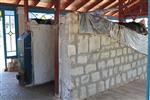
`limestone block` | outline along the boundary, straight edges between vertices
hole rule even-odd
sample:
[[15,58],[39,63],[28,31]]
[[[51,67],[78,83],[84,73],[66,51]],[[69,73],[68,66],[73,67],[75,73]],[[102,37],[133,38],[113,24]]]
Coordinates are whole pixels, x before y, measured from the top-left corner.
[[73,89],[75,90],[72,90],[71,96],[71,100],[79,100],[79,91],[77,89]]
[[80,99],[85,99],[87,96],[87,92],[86,87],[81,87],[80,90]]
[[119,68],[119,72],[122,72],[123,70],[123,65],[120,65]]
[[121,82],[121,75],[119,73],[116,77],[116,84],[120,84]]
[[102,72],[102,77],[103,79],[108,77],[108,69],[104,69]]
[[74,64],[76,63],[76,57],[70,57],[71,63]]
[[137,66],[136,61],[132,62],[132,68],[138,67]]
[[128,80],[129,79],[131,79],[133,75],[132,69],[131,71],[130,69],[127,73]]
[[100,73],[99,72],[95,72],[91,74],[92,82],[96,82],[96,81],[100,80]]
[[101,92],[105,90],[105,82],[103,81],[99,81],[101,82],[98,82],[97,86],[98,92]]
[[75,85],[76,87],[80,86],[80,80],[78,76],[75,80]]
[[142,67],[139,67],[138,70],[138,75],[141,75],[142,73]]
[[109,68],[109,76],[112,76],[113,74],[113,68]]
[[144,73],[147,71],[147,65],[144,65],[143,69]]
[[111,81],[110,86],[114,86],[115,84],[115,80],[113,76],[111,79]]
[[86,74],[91,72],[96,71],[96,64],[90,64],[85,67],[85,72]]
[[131,54],[132,53],[132,49],[130,48],[128,48],[128,54]]
[[82,35],[78,36],[78,45],[77,43],[78,47],[78,52],[79,54],[83,53],[87,53],[88,51],[88,37],[86,36],[80,36]]
[[122,76],[122,81],[125,82],[126,82],[127,79],[126,74],[127,73],[122,73],[122,74],[121,78]]
[[81,77],[81,84],[85,84],[89,82],[90,78],[89,75],[84,75],[82,76]]
[[121,64],[120,63],[120,58],[118,57],[114,59],[115,65]]
[[76,49],[75,45],[68,45],[68,56],[76,55]]
[[110,87],[110,79],[108,78],[105,82],[106,89],[109,89]]
[[123,54],[126,55],[127,53],[127,48],[124,48],[123,50]]
[[117,56],[116,55],[116,50],[111,50],[110,52],[110,56],[113,57]]
[[128,63],[128,56],[125,56],[125,62]]
[[121,62],[122,64],[125,63],[125,59],[123,55],[121,58]]
[[135,68],[133,71],[133,78],[137,77],[137,70]]
[[114,66],[114,62],[113,59],[109,59],[107,62],[107,67]]
[[109,58],[109,52],[108,51],[106,52],[102,52],[101,55],[101,59]]
[[78,67],[76,67],[71,69],[71,75],[75,76],[84,74],[84,70],[82,66]]
[[129,62],[132,62],[133,60],[133,55],[129,55]]
[[66,20],[67,22],[65,23],[69,24],[68,29],[69,29],[69,33],[77,34],[79,31],[79,26],[78,15],[76,14],[71,13],[73,14],[68,14]]
[[93,36],[89,38],[89,50],[90,52],[95,51],[99,51],[100,47],[100,37],[98,36]]
[[141,66],[141,60],[137,60],[137,66]]
[[126,71],[130,69],[131,69],[131,64],[127,64],[123,66],[123,70]]
[[138,58],[138,54],[136,54],[138,53],[134,54],[134,60],[137,60]]
[[104,35],[102,35],[101,38],[101,45],[106,46],[106,45],[110,45],[110,38]]
[[100,61],[102,62],[98,62],[98,67],[100,70],[105,68],[106,66],[106,65],[105,61]]
[[92,96],[92,95],[96,94],[96,84],[93,83],[93,84],[88,85],[88,96]]
[[117,49],[117,56],[118,56],[122,55],[122,49]]
[[117,66],[115,67],[114,68],[114,74],[118,74],[119,70]]
[[147,64],[147,57],[145,57],[144,60],[144,64]]
[[99,57],[100,53],[96,53],[92,54],[89,58],[92,62],[98,61],[99,59]]
[[82,64],[87,63],[88,58],[87,58],[86,54],[85,56],[78,56],[77,61],[78,64]]

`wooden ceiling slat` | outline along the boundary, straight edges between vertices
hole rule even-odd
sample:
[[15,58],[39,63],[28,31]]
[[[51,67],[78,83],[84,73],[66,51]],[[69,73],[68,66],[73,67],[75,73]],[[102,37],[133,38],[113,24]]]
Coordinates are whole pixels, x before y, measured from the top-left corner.
[[96,5],[103,1],[104,0],[90,0],[90,1],[85,4],[85,5],[78,9],[79,12],[87,12],[88,11]]
[[[93,11],[97,9],[105,9],[118,8],[119,4],[118,0],[60,0],[60,10],[62,10],[77,11],[82,12]],[[139,11],[136,10],[142,7],[142,13],[141,11],[140,15],[147,15],[148,13],[148,0],[121,0],[126,3],[121,7],[121,11],[122,9],[124,14],[125,12],[126,16],[131,16],[133,12],[133,15],[136,15]],[[52,0],[50,3],[44,2],[40,2],[40,0],[29,0],[29,6],[41,8],[45,9],[49,9],[49,8],[53,7],[54,4],[55,3],[51,2],[55,0]],[[23,1],[25,0],[0,0],[0,5],[4,5],[19,6],[21,5],[22,6],[24,5]],[[113,16],[118,17],[119,15],[119,10],[113,11],[109,10],[111,11],[105,13],[105,16]],[[129,2],[127,4],[127,1],[131,1]],[[139,4],[142,3],[141,5]],[[141,6],[142,5],[144,6]]]
[[[125,2],[127,3],[123,5],[120,9],[125,9],[132,4],[136,2],[135,0],[128,0],[128,2]],[[111,11],[105,14],[107,16],[111,16],[119,11],[119,8],[118,10],[111,12]],[[118,5],[119,7],[119,2]]]
[[[127,6],[126,7],[124,10],[130,10],[133,6],[137,5],[140,1],[141,0],[136,0],[135,2],[131,3]],[[117,12],[112,15],[113,16],[118,16],[119,14],[119,12]]]
[[75,1],[73,0],[60,0],[60,10],[63,10],[67,7],[72,3]]
[[41,1],[39,0],[31,0],[33,1],[32,6],[34,7]]
[[102,9],[109,5],[110,4],[116,1],[114,0],[104,0],[97,5],[88,11],[93,11],[98,9]]
[[76,0],[66,8],[66,10],[70,10],[74,11],[78,10],[78,9],[89,1],[90,0]]
[[22,0],[16,0],[15,4],[20,4],[18,3]]

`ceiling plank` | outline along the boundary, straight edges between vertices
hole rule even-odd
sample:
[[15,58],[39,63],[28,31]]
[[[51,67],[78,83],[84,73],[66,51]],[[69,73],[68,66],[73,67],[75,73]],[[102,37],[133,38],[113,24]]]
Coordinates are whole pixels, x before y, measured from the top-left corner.
[[91,0],[88,2],[76,11],[82,12],[86,12],[92,8],[96,5],[103,1],[104,0]]
[[15,3],[16,4],[18,5],[21,0],[16,0]]
[[35,7],[40,1],[41,0],[32,0],[32,6]]
[[[122,9],[127,9],[125,8],[129,7],[133,5],[137,2],[140,0],[128,0],[128,2],[127,2],[121,7],[119,8]],[[111,12],[106,13],[105,15],[107,16],[111,16],[115,14],[116,13],[118,13],[119,9],[118,10]],[[119,7],[119,4],[118,5]],[[131,5],[131,4],[132,4],[132,5]]]
[[93,11],[99,9],[103,9],[107,6],[116,1],[117,0],[104,0],[97,5],[88,11]]
[[89,0],[76,0],[66,8],[66,10],[70,10],[75,11],[87,3]]
[[[131,10],[131,8],[137,5],[139,5],[137,4],[141,1],[139,0],[134,1],[136,2],[131,3],[127,6],[126,7],[123,11],[126,10]],[[112,14],[112,16],[118,16],[119,14],[119,12],[115,12],[117,13]]]
[[60,10],[64,10],[66,8],[72,3],[75,1],[73,0],[60,0]]

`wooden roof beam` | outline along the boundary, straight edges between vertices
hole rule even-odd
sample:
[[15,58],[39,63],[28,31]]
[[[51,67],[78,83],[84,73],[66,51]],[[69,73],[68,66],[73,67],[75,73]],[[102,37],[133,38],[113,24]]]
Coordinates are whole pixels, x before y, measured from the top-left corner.
[[70,10],[75,11],[87,3],[89,0],[75,0],[72,4],[67,7],[66,10]]
[[41,0],[32,0],[32,6],[35,7],[40,1]]
[[[140,1],[141,0],[136,0],[136,1],[130,4],[128,5],[130,6],[126,6],[126,8],[122,11],[126,10],[129,10],[133,7],[137,5]],[[113,16],[118,16],[119,14],[119,12],[117,12],[112,15]]]
[[104,0],[97,5],[91,9],[89,10],[92,11],[99,9],[102,9],[114,2],[116,1],[114,0]]
[[66,8],[72,3],[75,1],[73,0],[60,0],[60,10],[64,10]]
[[[121,7],[119,8],[121,9],[125,9],[130,6],[132,6],[130,5],[134,3],[138,1],[133,0],[128,0],[128,2],[127,2]],[[118,10],[111,12],[111,11],[105,14],[107,16],[111,16],[115,14],[116,13],[118,13],[119,9]],[[119,7],[119,4],[118,5]]]
[[16,4],[18,5],[21,0],[16,0],[15,3]]
[[86,12],[92,8],[96,5],[103,1],[104,0],[91,0],[88,2],[76,11],[82,12]]

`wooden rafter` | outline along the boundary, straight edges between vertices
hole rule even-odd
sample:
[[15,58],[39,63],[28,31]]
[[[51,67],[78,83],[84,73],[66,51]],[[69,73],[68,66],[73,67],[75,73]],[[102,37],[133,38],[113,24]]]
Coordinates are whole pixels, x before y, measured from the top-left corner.
[[32,0],[32,6],[35,7],[40,1],[41,0]]
[[90,0],[76,0],[66,8],[66,10],[70,10],[74,11],[78,10],[78,9],[89,1]]
[[[128,0],[127,4],[126,2],[122,7],[119,8],[122,9],[128,9],[126,8],[132,5],[130,4],[133,4],[138,1],[134,0]],[[105,15],[107,16],[111,16],[115,14],[116,13],[118,13],[119,9],[118,10],[111,12],[106,13]],[[118,5],[116,6],[119,6],[119,2]]]
[[[130,10],[133,6],[137,5],[140,1],[141,0],[136,0],[136,1],[132,3],[125,7],[127,8],[122,11],[126,10]],[[120,14],[117,12],[112,15],[113,16],[118,16]]]
[[93,11],[98,9],[102,9],[109,5],[111,3],[115,2],[115,0],[104,0],[91,9],[88,11]]
[[16,0],[15,3],[16,4],[18,5],[21,0]]
[[88,2],[86,4],[77,10],[80,12],[87,12],[88,11],[96,5],[103,1],[104,0],[92,0]]
[[72,3],[73,3],[74,0],[60,0],[60,10],[64,10],[66,8]]

